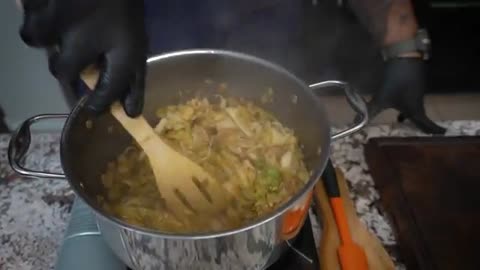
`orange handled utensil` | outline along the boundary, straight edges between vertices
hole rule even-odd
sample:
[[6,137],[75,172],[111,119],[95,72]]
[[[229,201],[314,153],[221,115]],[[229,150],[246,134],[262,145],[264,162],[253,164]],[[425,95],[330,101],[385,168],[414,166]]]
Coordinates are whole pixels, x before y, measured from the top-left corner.
[[330,160],[328,160],[327,165],[323,173],[322,178],[326,192],[329,198],[331,207],[333,211],[334,216],[340,238],[340,245],[337,250],[340,263],[342,270],[368,270],[368,265],[367,258],[365,252],[362,247],[361,247],[353,241],[344,208],[344,203],[340,195],[340,192],[337,181],[336,172]]

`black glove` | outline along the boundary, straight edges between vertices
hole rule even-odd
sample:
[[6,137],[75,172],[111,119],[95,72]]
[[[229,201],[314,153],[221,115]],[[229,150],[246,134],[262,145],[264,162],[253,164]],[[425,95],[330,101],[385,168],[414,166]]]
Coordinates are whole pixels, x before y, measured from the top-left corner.
[[388,60],[385,69],[384,82],[382,88],[373,98],[369,103],[369,116],[372,119],[384,109],[392,108],[398,110],[400,113],[399,119],[409,119],[420,129],[425,133],[436,134],[444,134],[446,130],[436,124],[426,116],[424,105],[424,94],[426,87],[426,67],[424,61],[419,58],[396,58]]
[[132,117],[141,114],[143,107],[147,46],[147,42],[144,24],[144,5],[142,0],[22,0],[24,11],[23,23],[20,34],[25,43],[31,46],[49,49],[49,64],[50,70],[63,86],[75,88],[80,77],[81,71],[91,64],[99,64],[100,72],[99,80],[94,90],[90,95],[86,104],[87,108],[96,113],[102,112],[113,102],[120,99],[124,106],[126,113]]

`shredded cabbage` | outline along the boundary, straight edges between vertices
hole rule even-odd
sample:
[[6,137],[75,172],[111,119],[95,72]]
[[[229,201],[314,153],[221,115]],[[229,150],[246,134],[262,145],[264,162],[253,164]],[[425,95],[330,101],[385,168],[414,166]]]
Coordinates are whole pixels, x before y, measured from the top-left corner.
[[135,143],[128,148],[115,160],[109,164],[101,180],[106,192],[105,196],[99,196],[98,200],[105,210],[129,223],[157,230],[172,232],[201,232],[235,228],[271,212],[289,199],[305,184],[309,177],[297,139],[292,130],[285,127],[269,113],[250,102],[238,99],[218,97],[217,102],[210,102],[206,99],[193,99],[186,103],[159,109],[156,115],[160,118],[154,130],[171,146],[201,166],[218,180],[230,192],[236,194],[235,206],[226,210],[225,215],[214,221],[196,216],[186,220],[173,219],[172,213],[167,210],[159,192],[152,172],[145,155]]

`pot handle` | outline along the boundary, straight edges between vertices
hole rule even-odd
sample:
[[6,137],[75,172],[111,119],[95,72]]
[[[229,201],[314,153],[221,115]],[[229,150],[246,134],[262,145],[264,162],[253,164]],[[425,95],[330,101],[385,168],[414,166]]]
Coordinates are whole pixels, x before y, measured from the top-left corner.
[[70,115],[66,114],[42,114],[30,118],[23,122],[21,126],[14,132],[10,140],[8,150],[8,157],[9,163],[12,169],[19,174],[27,177],[44,178],[65,179],[65,174],[45,172],[30,170],[23,167],[20,163],[24,158],[30,146],[31,142],[31,135],[30,128],[35,122],[52,119],[65,119]]
[[330,87],[339,87],[343,89],[345,93],[348,102],[353,109],[357,114],[353,124],[347,128],[343,130],[332,135],[332,140],[336,140],[345,137],[354,133],[360,130],[367,124],[368,120],[368,114],[367,103],[363,98],[354,88],[350,86],[347,82],[331,80],[315,83],[308,86],[314,93],[323,88]]

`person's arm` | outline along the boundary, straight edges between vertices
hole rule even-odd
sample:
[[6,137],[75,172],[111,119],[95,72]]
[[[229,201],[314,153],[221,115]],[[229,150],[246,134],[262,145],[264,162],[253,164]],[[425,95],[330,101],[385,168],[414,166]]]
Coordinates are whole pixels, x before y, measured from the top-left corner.
[[384,46],[405,40],[413,38],[418,30],[418,26],[412,5],[410,0],[352,0],[349,3],[353,11],[360,21],[369,31],[373,36],[374,40],[380,45]]
[[[422,53],[416,49],[403,51],[386,59],[383,86],[373,97],[369,104],[370,117],[374,118],[377,114],[386,109],[391,108],[398,110],[403,118],[408,118],[426,133],[440,134],[445,133],[445,129],[437,125],[426,116],[423,98],[427,88],[426,67]],[[366,27],[379,47],[384,48],[403,42],[415,39],[418,29],[418,25],[411,0],[350,0],[349,5],[362,24]]]

